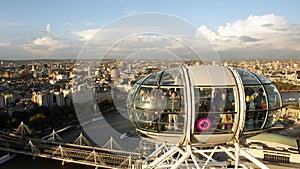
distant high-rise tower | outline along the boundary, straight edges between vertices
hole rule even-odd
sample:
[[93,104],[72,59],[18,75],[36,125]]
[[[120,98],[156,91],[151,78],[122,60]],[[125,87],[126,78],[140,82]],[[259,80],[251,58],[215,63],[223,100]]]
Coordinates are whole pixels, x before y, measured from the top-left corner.
[[280,65],[279,61],[273,61],[274,68],[275,70],[279,70],[280,66]]
[[291,68],[294,67],[294,58],[290,58],[290,66]]
[[88,78],[92,77],[91,76],[91,67],[89,66],[87,71],[88,75]]
[[120,77],[119,71],[115,69],[112,69],[111,72],[111,78],[115,81],[113,82],[117,82],[119,77]]

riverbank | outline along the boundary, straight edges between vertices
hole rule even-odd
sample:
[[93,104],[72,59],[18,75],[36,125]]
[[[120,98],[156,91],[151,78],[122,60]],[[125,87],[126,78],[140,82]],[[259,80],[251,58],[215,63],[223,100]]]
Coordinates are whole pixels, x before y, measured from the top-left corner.
[[296,92],[300,92],[300,90],[282,90],[278,92],[283,93],[289,93]]

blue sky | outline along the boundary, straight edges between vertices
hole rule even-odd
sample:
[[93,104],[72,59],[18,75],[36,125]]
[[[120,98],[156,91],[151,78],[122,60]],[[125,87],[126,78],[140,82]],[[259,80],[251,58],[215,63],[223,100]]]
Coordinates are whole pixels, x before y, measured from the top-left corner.
[[[221,56],[235,58],[251,57],[262,58],[270,57],[281,59],[287,57],[291,57],[300,58],[300,9],[299,11],[300,1],[294,0],[257,0],[247,1],[235,0],[219,1],[213,0],[209,1],[193,0],[187,1],[181,0],[153,0],[149,1],[131,0],[109,0],[105,1],[95,0],[66,0],[62,1],[56,0],[47,1],[33,0],[22,1],[18,0],[5,0],[0,2],[0,59],[6,59],[59,58],[63,57],[70,58],[76,58],[80,50],[89,36],[83,34],[88,32],[98,30],[113,21],[125,16],[146,12],[161,12],[179,17],[191,23],[209,39]],[[249,53],[253,52],[253,57]]]

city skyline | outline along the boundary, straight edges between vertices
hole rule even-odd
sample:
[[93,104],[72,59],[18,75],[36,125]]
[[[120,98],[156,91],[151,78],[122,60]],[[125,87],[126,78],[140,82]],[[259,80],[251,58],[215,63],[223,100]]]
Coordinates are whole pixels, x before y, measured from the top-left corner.
[[189,23],[195,27],[195,37],[199,31],[205,36],[219,54],[221,59],[288,59],[292,57],[296,59],[300,59],[300,23],[298,19],[300,14],[298,9],[299,1],[254,1],[248,2],[232,1],[222,2],[214,1],[210,2],[192,1],[188,3],[180,1],[128,1],[124,0],[118,1],[93,1],[83,0],[70,2],[64,1],[51,1],[47,2],[33,1],[20,2],[18,1],[6,1],[2,2],[0,16],[0,60],[7,60],[53,59],[76,59],[84,46],[91,37],[98,31],[118,19],[147,12],[162,13],[177,17]]

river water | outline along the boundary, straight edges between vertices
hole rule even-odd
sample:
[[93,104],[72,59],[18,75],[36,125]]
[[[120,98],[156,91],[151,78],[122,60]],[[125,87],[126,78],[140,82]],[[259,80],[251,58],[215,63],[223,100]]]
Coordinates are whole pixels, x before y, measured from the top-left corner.
[[[70,163],[64,163],[64,165],[63,166],[61,161],[52,160],[48,159],[40,158],[33,159],[32,156],[22,155],[18,155],[13,159],[0,166],[1,169],[50,169],[93,169],[94,167]],[[298,103],[300,96],[300,92],[283,92],[285,93],[281,93],[282,99],[283,101],[291,98],[296,100],[297,101],[293,103]]]
[[69,163],[64,163],[64,165],[63,166],[61,161],[52,160],[50,159],[38,158],[38,157],[34,159],[33,158],[32,156],[22,155],[17,155],[16,157],[0,166],[1,169],[94,169],[94,167],[81,165],[77,164]]
[[[281,94],[283,102],[286,103],[298,103],[299,101],[300,96],[300,92],[282,92]],[[285,102],[285,100],[289,100],[290,99],[295,99],[295,102]]]

